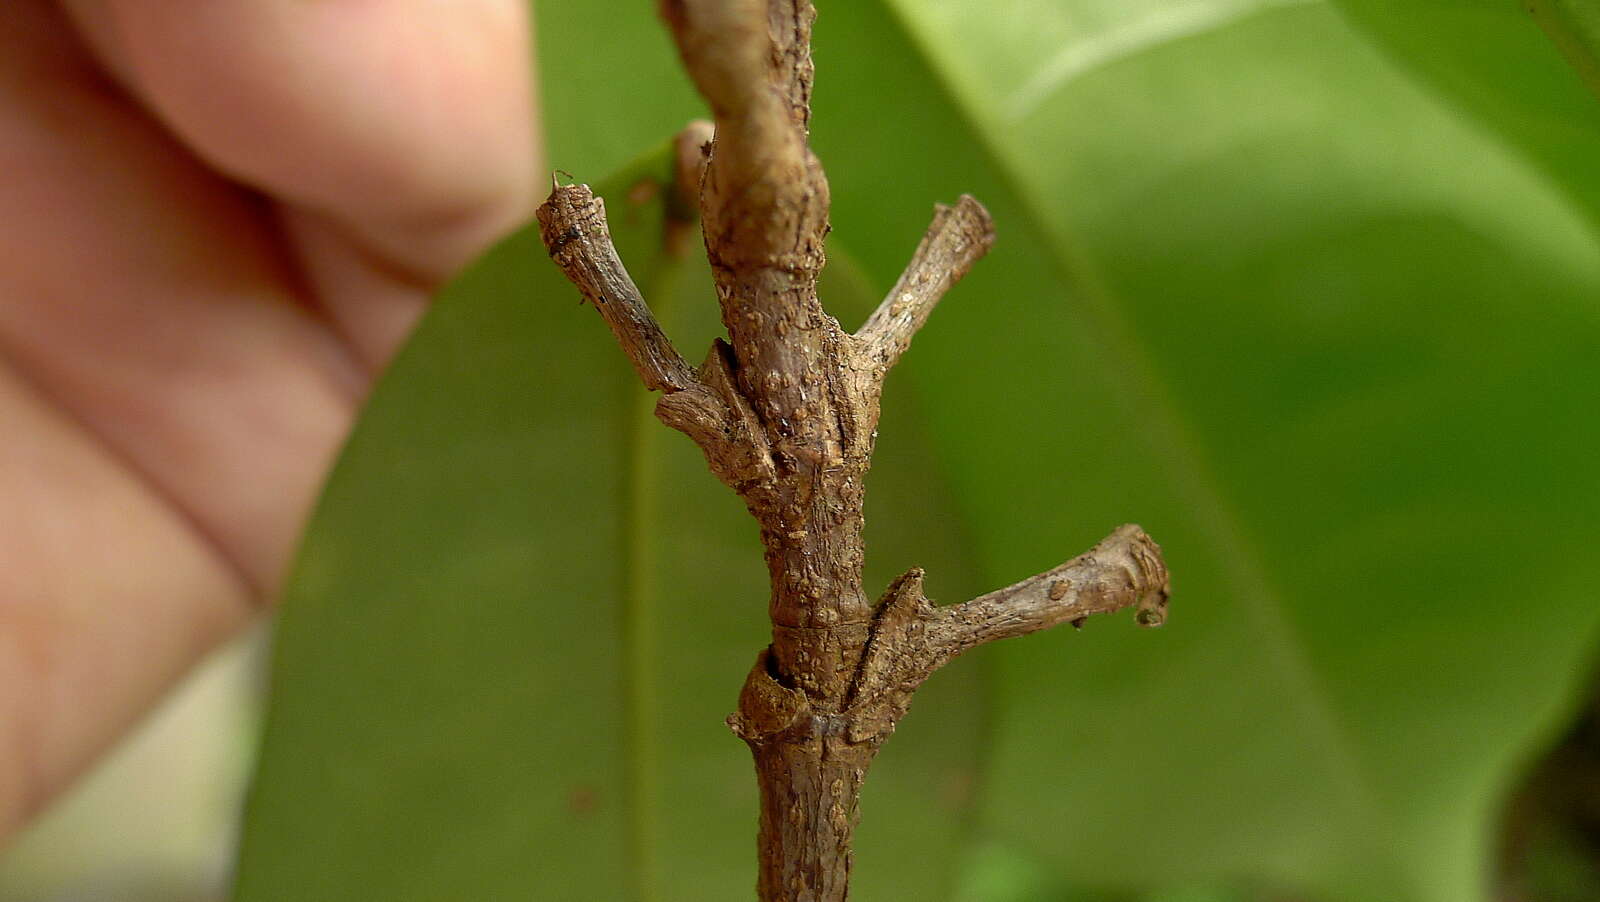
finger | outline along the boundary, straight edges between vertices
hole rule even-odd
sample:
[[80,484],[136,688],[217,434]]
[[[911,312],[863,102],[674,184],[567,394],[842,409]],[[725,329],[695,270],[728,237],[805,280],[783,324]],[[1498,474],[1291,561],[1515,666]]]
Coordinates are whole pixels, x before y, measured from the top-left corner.
[[33,38],[14,41],[0,57],[0,170],[15,176],[0,182],[0,349],[53,401],[67,409],[194,522],[197,534],[237,566],[260,595],[270,597],[312,497],[364,388],[346,350],[298,299],[275,230],[255,203],[180,151],[171,139],[71,62],[74,48],[49,28],[38,0],[9,0],[0,6],[0,32]]
[[0,422],[6,423],[6,439],[0,451],[0,494],[6,513],[0,520],[0,842],[76,776],[210,648],[235,631],[254,610],[236,572],[195,539],[190,525],[80,427],[49,407],[13,372],[0,364]]
[[348,427],[361,384],[346,352],[298,299],[262,207],[201,166],[101,80],[56,10],[41,0],[0,2],[0,30],[8,44],[0,59],[0,231],[0,505],[0,803],[0,838],[70,780],[208,649],[239,626],[273,590],[328,460]]
[[537,186],[526,0],[427,0],[423,2],[256,0],[201,4],[187,0],[66,0],[69,8],[108,62],[178,135],[212,165],[233,177],[331,220],[393,266],[427,281],[444,278],[493,238],[531,213]]
[[300,273],[319,304],[369,376],[376,376],[388,363],[427,308],[436,283],[404,271],[374,252],[333,217],[303,209],[279,206],[276,215],[284,241]]

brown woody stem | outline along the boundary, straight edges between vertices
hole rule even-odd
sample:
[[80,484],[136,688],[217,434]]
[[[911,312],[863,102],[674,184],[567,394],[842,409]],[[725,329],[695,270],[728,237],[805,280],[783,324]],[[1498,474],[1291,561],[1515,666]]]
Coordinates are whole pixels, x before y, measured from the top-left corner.
[[562,186],[554,183],[551,196],[537,211],[542,237],[553,259],[589,302],[600,312],[648,389],[680,392],[696,383],[690,368],[666,337],[615,250],[606,221],[604,203],[585,185]]
[[938,301],[992,246],[994,239],[993,223],[986,209],[970,195],[963,195],[953,208],[937,204],[934,220],[893,289],[857,333],[865,353],[880,362],[885,369],[893,366],[908,347],[914,334],[922,328]]
[[1135,606],[1142,625],[1160,625],[1170,589],[1159,547],[1136,526],[1123,526],[1088,552],[1037,576],[958,605],[937,608],[923,596],[921,570],[903,575],[874,607],[862,588],[864,482],[871,460],[883,381],[941,297],[988,251],[995,233],[987,211],[971,196],[938,210],[898,284],[855,336],[822,309],[815,290],[828,226],[828,185],[808,143],[812,6],[809,0],[661,0],[688,71],[716,117],[709,160],[705,160],[703,124],[679,138],[680,181],[697,181],[706,244],[729,341],[716,341],[699,370],[692,370],[664,336],[612,246],[601,201],[584,186],[559,186],[539,212],[542,234],[555,262],[605,319],[647,388],[662,391],[656,415],[700,445],[713,472],[742,497],[760,526],[771,583],[772,640],[749,673],[730,726],[752,748],[761,792],[758,894],[764,902],[837,902],[846,898],[860,789],[877,750],[908,709],[914,689],[943,664],[976,645]]

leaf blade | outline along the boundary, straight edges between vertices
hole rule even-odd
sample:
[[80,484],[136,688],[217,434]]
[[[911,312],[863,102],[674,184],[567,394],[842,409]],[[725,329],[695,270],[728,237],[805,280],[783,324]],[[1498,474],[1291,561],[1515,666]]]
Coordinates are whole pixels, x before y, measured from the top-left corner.
[[[1215,309],[1260,315],[1250,304],[1228,306],[1230,296],[1263,294],[1255,277],[1229,284],[1228,266],[1236,279],[1251,265],[1252,256],[1263,258],[1261,267],[1281,281],[1290,265],[1278,259],[1275,272],[1265,265],[1284,252],[1274,248],[1274,233],[1294,227],[1295,219],[1273,209],[1301,210],[1300,218],[1310,223],[1335,212],[1358,233],[1340,239],[1367,254],[1378,249],[1362,245],[1360,230],[1385,228],[1386,203],[1396,208],[1451,211],[1418,230],[1388,229],[1409,248],[1427,248],[1435,255],[1448,246],[1453,265],[1466,265],[1479,255],[1517,260],[1521,279],[1538,284],[1556,310],[1541,312],[1547,319],[1528,333],[1536,334],[1541,327],[1571,339],[1560,343],[1561,370],[1580,383],[1591,370],[1579,349],[1593,343],[1594,336],[1583,299],[1594,278],[1593,232],[1572,212],[1573,206],[1513,157],[1503,157],[1496,147],[1472,140],[1471,127],[1458,125],[1374,61],[1320,9],[1278,9],[1207,36],[1188,35],[1170,52],[1204,60],[1207,68],[1167,63],[1168,72],[1106,72],[1077,84],[1076,109],[1059,106],[1041,113],[1041,121],[1059,130],[1063,123],[1092,123],[1091,131],[1115,136],[1100,140],[1027,131],[1027,122],[1011,127],[968,114],[954,114],[955,127],[990,136],[974,143],[986,150],[995,140],[1026,152],[1051,147],[1057,156],[1045,159],[1036,153],[1019,164],[991,152],[992,165],[1009,168],[1010,173],[985,174],[981,158],[969,163],[964,153],[945,153],[937,162],[938,174],[890,148],[875,148],[884,158],[895,159],[894,177],[918,181],[940,193],[970,190],[1027,220],[1043,221],[1042,235],[1019,237],[1006,227],[1018,220],[996,209],[1003,249],[1008,241],[1038,241],[1028,252],[1047,258],[1063,253],[1089,256],[1088,264],[1067,266],[1078,278],[1066,280],[1078,289],[1064,300],[1074,307],[1092,306],[1092,312],[1071,311],[1046,317],[1011,304],[988,311],[991,320],[1030,322],[1029,336],[977,341],[985,323],[964,308],[941,309],[941,317],[958,318],[947,333],[960,335],[959,347],[943,343],[931,333],[920,340],[943,358],[923,370],[939,382],[923,386],[961,409],[943,416],[934,408],[935,432],[946,437],[946,451],[967,459],[956,464],[964,497],[995,499],[979,505],[976,515],[994,581],[1029,572],[1048,557],[1039,536],[1069,536],[1082,530],[1053,512],[1029,506],[1025,531],[1004,525],[1018,515],[1007,499],[1040,494],[1039,486],[1027,486],[1010,474],[1029,470],[1023,453],[1011,451],[1030,444],[1043,450],[1042,458],[1078,464],[1127,500],[1119,506],[1098,485],[1091,490],[1051,475],[1046,484],[1060,485],[1075,503],[1099,509],[1106,522],[1136,516],[1168,545],[1182,600],[1186,586],[1199,586],[1204,597],[1218,594],[1211,586],[1258,587],[1242,593],[1247,599],[1282,596],[1285,590],[1263,591],[1249,559],[1264,559],[1277,570],[1301,566],[1302,550],[1264,540],[1284,534],[1280,524],[1285,520],[1304,526],[1282,513],[1308,506],[1292,489],[1294,479],[1285,475],[1264,506],[1254,479],[1231,462],[1248,459],[1256,469],[1272,464],[1228,432],[1235,422],[1282,420],[1284,400],[1372,390],[1356,364],[1406,362],[1403,348],[1325,346],[1330,337],[1285,334],[1268,342],[1245,320],[1196,315],[1172,316],[1173,310],[1191,308],[1166,300],[1175,286],[1187,291],[1195,277],[1205,284],[1202,296]],[[1279,719],[1279,711],[1291,712],[1305,703],[1292,697],[1327,700],[1312,706],[1326,712],[1312,718],[1332,723],[1311,734],[1337,737],[1350,721],[1361,738],[1360,743],[1332,742],[1347,749],[1326,760],[1326,751],[1308,738],[1309,749],[1274,748],[1272,736],[1246,735],[1258,748],[1257,760],[1230,765],[1228,787],[1257,787],[1243,809],[1252,812],[1250,826],[1238,825],[1237,804],[1226,804],[1221,792],[1198,791],[1211,800],[1195,819],[1196,827],[1160,847],[1173,850],[1166,880],[1207,879],[1217,872],[1255,872],[1270,880],[1318,885],[1351,897],[1465,898],[1476,892],[1495,782],[1482,779],[1480,762],[1462,763],[1461,756],[1440,752],[1461,780],[1448,804],[1435,798],[1449,781],[1395,768],[1391,760],[1401,736],[1430,734],[1414,725],[1407,730],[1388,728],[1376,717],[1384,706],[1362,702],[1360,696],[1373,690],[1348,664],[1335,643],[1311,641],[1301,664],[1268,668],[1261,679],[1268,689],[1228,682],[1229,702],[1244,710],[1260,708]],[[1149,805],[1158,792],[1193,806],[1196,790],[1185,782],[1154,779],[1114,762],[1186,739],[1190,747],[1204,750],[1205,765],[1222,767],[1224,750],[1234,746],[1224,733],[1192,728],[1166,735],[1147,729],[1142,743],[1111,742],[1106,737],[1140,732],[1121,723],[1114,708],[1095,712],[1094,727],[1066,730],[1053,719],[1059,707],[1009,697],[1001,702],[1011,713],[1009,735],[1002,735],[997,770],[1011,771],[1010,789],[998,789],[989,796],[989,824],[1003,823],[1011,835],[1042,841],[1029,834],[1053,810],[1069,810],[1112,834],[1133,835],[1142,823],[1167,822]],[[1346,147],[1318,148],[1316,141],[1350,143],[1345,123],[1374,103],[1380,103],[1377,115],[1369,112],[1366,121],[1401,118],[1430,109],[1428,127],[1464,140],[1477,160],[1499,159],[1497,175],[1482,192],[1459,191],[1452,195],[1418,176],[1433,166],[1445,173],[1456,171],[1419,153],[1402,154],[1409,159],[1406,179],[1427,186],[1417,196],[1394,195],[1352,210],[1347,200],[1342,211],[1335,183],[1357,186],[1370,195],[1377,172],[1384,168],[1379,154],[1354,155]],[[1571,683],[1586,642],[1593,635],[1594,619],[1573,592],[1569,575],[1552,576],[1547,610],[1576,613],[1581,627],[1552,639],[1521,623],[1515,641],[1528,647],[1547,641],[1553,654],[1526,671],[1541,674],[1537,680],[1518,673],[1518,665],[1505,655],[1491,654],[1506,686],[1528,681],[1553,688],[1521,699],[1513,706],[1528,715],[1513,730],[1503,724],[1482,724],[1486,734],[1495,736],[1498,767],[1508,768],[1529,740],[1566,704],[1563,689]],[[1013,693],[1038,686],[1047,676],[1069,675],[1098,692],[1119,692],[1114,654],[1128,654],[1127,679],[1147,681],[1152,693],[1181,699],[1174,678],[1140,642],[1159,647],[1173,641],[1173,637],[1094,638],[1108,644],[1075,652],[1097,660],[1074,666],[1053,656],[1067,640],[1053,637],[1008,649],[999,662]],[[951,67],[962,76],[1005,68],[995,48],[1004,47],[1007,54],[1016,55],[1012,44],[998,40],[986,43],[983,26],[998,22],[1011,27],[1043,30],[1038,18],[987,17],[967,3],[898,3],[906,11],[899,19],[899,28],[914,33],[918,28],[944,27],[940,53],[963,51],[982,59]],[[1170,417],[1133,416],[1110,408],[1092,393],[1061,385],[1061,379],[1040,377],[1044,369],[1062,367],[1062,358],[1092,361],[1069,363],[1074,378],[1130,403],[1148,396],[1149,379],[1132,379],[1120,373],[1129,367],[1130,353],[1107,353],[1106,348],[1126,344],[1116,334],[1126,328],[1150,346],[1149,363],[1134,368],[1157,373],[1156,385],[1190,386],[1202,381],[1211,391],[1178,393],[1169,407],[1199,419],[1206,442],[1173,441]],[[1066,870],[1082,879],[1121,881],[1140,886],[1159,879],[1147,857],[1117,862],[1114,850],[1074,831],[1063,837],[1054,854]],[[1280,392],[1271,397],[1253,386],[1281,384],[1270,367],[1250,360],[1256,347],[1310,348],[1336,366],[1322,375],[1302,372],[1291,384],[1302,394]],[[888,176],[889,166],[849,182],[838,166],[833,169],[836,222],[842,234],[855,234],[873,216],[851,201],[860,193],[880,201],[884,195],[878,188]],[[1038,286],[1049,282],[1031,274],[1026,278],[985,281],[997,266],[1037,272],[1040,266],[998,252],[972,278],[990,297],[1060,297],[1059,290],[1043,291]],[[1463,284],[1484,316],[1449,339],[1461,338],[1490,357],[1507,357],[1495,352],[1492,326],[1496,291],[1504,296],[1511,286],[1498,275],[1491,289],[1471,288],[1472,279],[1443,279],[1454,288]],[[1404,262],[1380,260],[1364,264],[1359,257],[1341,260],[1344,269],[1370,273],[1371,284],[1353,289],[1400,301],[1406,289],[1421,289],[1423,298],[1443,296],[1420,285],[1404,285]],[[1038,399],[1028,416],[1008,415],[993,397],[981,398],[963,364],[975,358],[986,362],[985,377],[1004,386],[1033,385]],[[926,110],[935,103],[931,93],[878,83],[874,101],[885,108],[916,110],[917,123],[879,122],[877,129],[938,132]],[[1543,254],[1505,225],[1490,231],[1493,217],[1486,211],[1507,197],[1519,198],[1510,208],[1501,207],[1519,225],[1558,222],[1554,228],[1540,226],[1539,239],[1561,249],[1555,275],[1526,266]],[[1494,404],[1480,404],[1434,426],[1436,434],[1453,442],[1476,424],[1504,421],[1516,410],[1516,396],[1496,392]],[[1111,458],[1102,441],[1044,439],[1032,423],[1097,423],[1098,428],[1128,437],[1117,443]],[[1392,819],[1403,838],[1429,836],[1426,853],[1408,853],[1423,864],[1397,863],[1398,854],[1362,837],[1374,826]],[[1538,526],[1526,509],[1504,494],[1462,485],[1462,495],[1478,499],[1472,514],[1480,523],[1492,523],[1496,504],[1530,527]],[[1290,628],[1268,629],[1267,634],[1316,636],[1339,625],[1307,615],[1317,597],[1297,590],[1287,608],[1293,615]],[[1590,440],[1584,427],[1567,430],[1559,441],[1561,465],[1540,468],[1535,484],[1550,504],[1552,481],[1568,466],[1581,466],[1573,452]],[[1265,146],[1272,133],[1258,134],[1263,125],[1228,105],[1250,110],[1286,106],[1267,91],[1310,98],[1285,110],[1287,127],[1276,125],[1283,150]],[[1455,649],[1462,659],[1494,648],[1495,620],[1482,617],[1493,610],[1479,586],[1471,630],[1478,633],[1478,643],[1461,643]],[[1209,185],[1216,173],[1228,171],[1226,135],[1216,123],[1236,120],[1254,144],[1240,145],[1243,161],[1226,179],[1231,196]],[[1229,564],[1232,575],[1219,574],[1217,560],[1228,561],[1228,547],[1219,548],[1210,537],[1241,531],[1228,526],[1230,520],[1253,524],[1245,540],[1224,540],[1222,546],[1263,546],[1264,552]],[[1160,197],[1151,202],[1152,185],[1176,197],[1191,182],[1160,181],[1159,174],[1172,157],[1185,165],[1201,200],[1185,202]],[[1363,342],[1440,338],[1412,334],[1408,325],[1371,315]],[[1543,413],[1562,425],[1575,419],[1578,395],[1532,376],[1541,391],[1561,400]],[[1067,772],[1043,752],[1076,743],[1083,748],[1085,767],[1096,772],[1095,778]],[[1304,690],[1275,701],[1281,695],[1282,674],[1311,669],[1331,688]],[[1430,542],[1413,536],[1408,550],[1436,570],[1440,560],[1451,560],[1449,541]],[[944,93],[981,111],[1003,108],[998,89],[976,96],[967,88],[945,88]],[[1232,76],[1234,95],[1218,89],[1228,59],[1245,59],[1251,68],[1278,59],[1270,77],[1258,69]],[[1223,343],[1215,361],[1205,360],[1191,346],[1196,336],[1220,334],[1236,343],[1250,337],[1240,348]],[[1345,788],[1301,787],[1287,777],[1306,762],[1318,785],[1340,771],[1353,775],[1339,778]],[[1487,471],[1507,474],[1526,468],[1513,448],[1498,447]],[[1200,460],[1204,470],[1218,475],[1180,478],[1164,499],[1147,484],[1158,479],[1172,480],[1172,472],[1192,468]],[[1566,524],[1592,531],[1593,524],[1578,504],[1551,504]],[[1460,227],[1451,220],[1463,216],[1476,231],[1489,231],[1490,238],[1479,245],[1451,237]],[[1095,303],[1083,284],[1108,283],[1116,289],[1118,304]],[[1372,442],[1345,429],[1323,447],[1357,449]],[[1391,438],[1405,436],[1406,427],[1394,420],[1395,411],[1406,409],[1392,401],[1381,429]],[[897,56],[891,69],[912,73],[904,81],[940,79]],[[1049,199],[1042,216],[1014,196],[1020,190],[1032,190]],[[1327,812],[1339,812],[1334,825],[1296,823],[1295,811],[1316,810],[1320,822]],[[1316,503],[1349,518],[1349,506],[1329,492],[1315,496]],[[838,74],[848,64],[843,56],[818,65],[838,78],[864,77],[857,71]],[[983,465],[970,437],[972,422],[984,422],[987,438],[981,442]],[[1089,341],[1046,341],[1035,334],[1090,333]],[[1365,483],[1394,482],[1398,473],[1375,468],[1365,475]],[[1066,781],[1071,791],[1053,796],[1039,790],[1039,782]],[[864,13],[845,29],[883,34],[884,24],[867,27]],[[1257,621],[1281,607],[1269,601],[1250,605]],[[1128,439],[1155,446],[1154,458],[1128,451]],[[1318,561],[1320,576],[1331,583],[1341,577],[1327,561]],[[1182,158],[1188,144],[1209,152],[1192,164]],[[1268,779],[1283,793],[1281,798],[1266,798],[1259,789]],[[1180,684],[1195,686],[1207,684],[1204,672],[1191,672]],[[858,167],[874,155],[853,146],[850,159]],[[1332,170],[1306,171],[1330,158],[1348,161]],[[1250,43],[1237,36],[1254,28],[1272,34]],[[1351,805],[1350,797],[1376,794],[1386,801]],[[1378,548],[1388,570],[1399,556],[1394,549]],[[1115,115],[1121,105],[1150,118],[1146,125],[1129,115]],[[1211,523],[1196,522],[1192,508],[1211,509]],[[1526,429],[1544,425],[1538,416],[1518,415]],[[1127,786],[1144,784],[1139,790],[1102,788],[1113,778]],[[859,119],[846,126],[855,138],[869,127]],[[1437,458],[1437,449],[1416,449],[1414,460]],[[1222,494],[1228,501],[1192,504],[1197,497]],[[1207,549],[1212,560],[1196,559],[1186,545]],[[1212,618],[1198,627],[1209,632],[1228,628]],[[1325,449],[1312,455],[1325,470],[1332,462]],[[1433,393],[1447,390],[1447,377],[1434,375]],[[1142,457],[1146,474],[1141,478],[1127,459]],[[1437,477],[1425,478],[1420,472],[1407,477],[1420,484],[1441,483]],[[1436,698],[1452,698],[1449,687],[1429,686]],[[1484,553],[1482,539],[1462,547],[1476,547],[1462,559]],[[1295,736],[1292,717],[1274,732]],[[1160,247],[1155,236],[1178,243],[1183,251]],[[1430,663],[1460,669],[1448,654]],[[1525,335],[1520,353],[1528,353],[1538,342]],[[1461,447],[1443,445],[1459,458],[1470,458]],[[1304,288],[1280,297],[1307,300]],[[1250,83],[1238,81],[1243,74],[1262,87],[1245,93]],[[819,109],[819,146],[828,138],[820,134],[822,123],[829,121]],[[1458,359],[1436,368],[1448,371],[1464,364]],[[958,182],[945,171],[953,169],[971,180]],[[1362,482],[1344,478],[1346,488],[1362,489]],[[1204,52],[1207,41],[1229,50]],[[1295,372],[1292,357],[1283,361],[1284,372]],[[1071,247],[1061,248],[1062,235],[1074,236]],[[1201,825],[1227,824],[1227,829],[1209,831]],[[1368,873],[1376,867],[1387,872],[1378,880]],[[1415,405],[1426,393],[1413,392],[1409,401]],[[1348,627],[1339,628],[1345,642],[1352,642]],[[1217,511],[1240,511],[1219,521]],[[1158,270],[1160,277],[1140,276],[1141,271]],[[1297,80],[1285,74],[1311,69]],[[1202,112],[1181,116],[1185,105]],[[1184,90],[1183,78],[1201,87]],[[1119,194],[1133,202],[1115,206]],[[1483,712],[1496,710],[1486,697]],[[1294,642],[1274,641],[1271,646],[1292,646]],[[1437,746],[1440,737],[1429,735],[1429,745]],[[1119,716],[1141,722],[1131,711]],[[1332,38],[1337,52],[1330,54],[1327,42]],[[1409,780],[1427,789],[1407,789]],[[1132,303],[1129,310],[1116,309],[1121,302]],[[1474,269],[1475,279],[1492,274]],[[1163,317],[1182,325],[1161,325]],[[1076,716],[1082,699],[1072,700]],[[1382,149],[1392,155],[1395,141]],[[1173,625],[1185,622],[1181,610]],[[1350,83],[1364,90],[1343,90]],[[873,253],[863,253],[867,260],[877,260]],[[1117,326],[1119,316],[1131,325]],[[1377,69],[1379,78],[1362,70]],[[1442,612],[1430,612],[1432,618],[1442,618]]]
[[[618,417],[625,384],[618,371],[607,372],[588,336],[546,334],[524,304],[507,305],[485,321],[468,313],[473,295],[543,285],[547,297],[566,296],[548,275],[536,232],[524,231],[503,245],[448,292],[374,396],[318,511],[284,604],[275,645],[271,709],[245,828],[236,899],[509,897],[525,887],[527,874],[492,866],[502,860],[525,860],[552,896],[593,890],[625,898],[622,804],[621,695],[613,649],[597,638],[616,629],[617,609],[594,601],[621,594],[619,569],[567,565],[568,548],[527,546],[513,538],[539,530],[534,498],[569,512],[568,525],[614,556],[623,543],[619,522],[588,499],[616,492]],[[517,606],[472,603],[497,585],[532,586],[565,602],[534,614]],[[601,717],[580,726],[570,721],[539,722],[527,712],[560,710],[565,699],[596,695]],[[530,458],[548,463],[542,477],[512,488],[501,481]],[[524,837],[561,832],[573,837],[574,847],[529,846]],[[554,380],[519,365],[532,348],[553,365]],[[506,776],[541,766],[565,777],[549,784]],[[472,659],[482,680],[464,689],[456,667]],[[527,663],[541,658],[569,663],[533,677]],[[567,463],[573,453],[590,464],[575,473]],[[426,422],[438,428],[416,435],[409,423]],[[454,744],[482,749],[476,762]],[[494,384],[488,373],[513,376],[510,384]]]

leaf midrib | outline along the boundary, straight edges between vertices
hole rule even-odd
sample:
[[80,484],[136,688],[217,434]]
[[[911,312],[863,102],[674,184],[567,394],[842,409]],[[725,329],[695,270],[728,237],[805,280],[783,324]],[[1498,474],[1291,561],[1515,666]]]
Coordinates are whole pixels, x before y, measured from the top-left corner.
[[[660,424],[654,416],[656,395],[635,387],[625,409],[628,463],[624,499],[626,529],[623,643],[625,657],[624,702],[629,733],[626,778],[631,810],[628,825],[629,856],[632,860],[635,902],[657,902],[661,871],[659,826],[653,819],[661,794],[657,773],[660,763],[656,726],[661,708],[655,688],[654,668],[659,654],[656,630],[656,606],[661,596],[652,578],[660,573],[658,468]],[[665,253],[659,253],[647,274],[644,293],[659,320],[667,319],[683,265]]]
[[[1090,306],[1086,322],[1100,330],[1100,346],[1123,363],[1111,377],[1124,383],[1123,402],[1142,410],[1140,420],[1154,429],[1156,441],[1178,452],[1168,456],[1168,477],[1183,497],[1202,535],[1214,540],[1211,548],[1227,581],[1235,585],[1272,653],[1266,659],[1295,690],[1308,725],[1325,741],[1310,742],[1323,750],[1331,769],[1350,790],[1349,796],[1383,836],[1371,845],[1393,871],[1400,884],[1416,887],[1418,880],[1397,856],[1399,833],[1391,813],[1382,803],[1375,779],[1365,769],[1346,726],[1318,680],[1303,641],[1299,639],[1263,563],[1263,555],[1253,547],[1193,435],[1121,309],[1120,303],[1091,259],[1063,225],[1054,222],[1039,205],[1037,191],[1030,190],[1023,169],[997,141],[999,129],[983,112],[986,106],[959,85],[941,63],[938,50],[913,24],[913,14],[902,7],[903,0],[877,0],[939,89],[1026,219],[1023,225],[1049,253],[1045,263]],[[1214,31],[1235,27],[1255,16],[1235,18]],[[1172,45],[1168,42],[1141,48],[1141,55]],[[1268,7],[1263,13],[1280,12],[1287,7]]]

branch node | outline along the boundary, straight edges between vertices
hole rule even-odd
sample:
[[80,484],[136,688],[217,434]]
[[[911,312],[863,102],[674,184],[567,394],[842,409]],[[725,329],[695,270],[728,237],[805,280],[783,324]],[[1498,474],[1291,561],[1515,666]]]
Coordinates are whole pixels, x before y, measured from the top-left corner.
[[923,571],[914,568],[894,581],[878,603],[861,661],[846,698],[850,742],[882,742],[908,710],[915,690],[932,674],[955,657],[980,644],[1022,635],[1067,622],[1080,629],[1090,615],[1137,607],[1139,625],[1158,625],[1165,614],[1170,585],[1159,547],[1136,524],[1119,528],[1089,551],[1053,569],[959,605],[935,608],[923,594]]
[[734,734],[752,745],[760,745],[797,726],[811,726],[811,703],[804,692],[783,686],[774,676],[770,649],[763,649],[749,673],[740,694],[737,711],[725,720]]
[[851,716],[848,736],[851,742],[881,741],[893,732],[896,724],[908,709],[912,693],[942,662],[929,655],[927,628],[935,610],[924,594],[924,570],[914,567],[892,582],[874,609],[874,617],[858,670],[846,698],[846,709]]
[[752,501],[769,493],[776,484],[777,472],[767,436],[746,398],[740,393],[733,375],[732,349],[720,338],[713,343],[699,372],[696,386],[689,390],[664,395],[657,403],[655,413],[663,423],[686,434],[700,446],[713,473],[740,496]]

